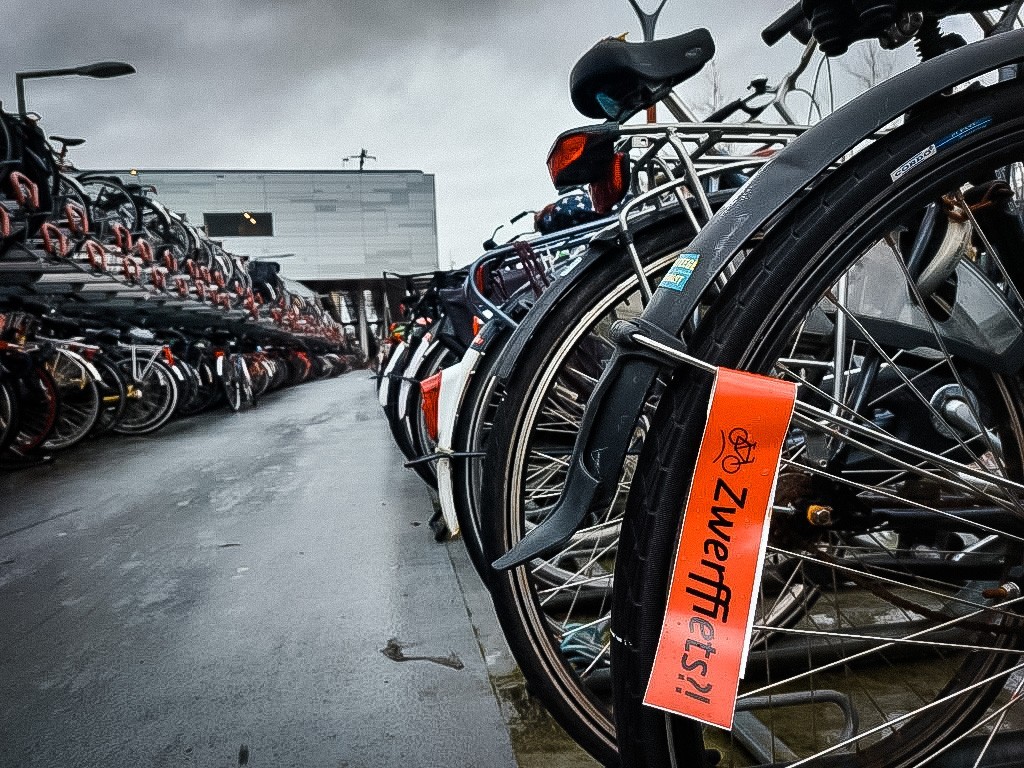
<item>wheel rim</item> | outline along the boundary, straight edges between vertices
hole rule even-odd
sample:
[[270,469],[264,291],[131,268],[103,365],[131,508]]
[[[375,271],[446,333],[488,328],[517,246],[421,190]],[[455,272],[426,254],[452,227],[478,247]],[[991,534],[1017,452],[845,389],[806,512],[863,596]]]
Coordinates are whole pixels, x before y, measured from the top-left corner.
[[[611,580],[623,502],[632,472],[633,458],[629,458],[620,478],[619,493],[611,507],[581,530],[567,545],[548,558],[538,559],[505,575],[516,598],[519,622],[528,630],[552,684],[558,687],[566,701],[610,747],[614,744],[614,725],[611,717],[609,612]],[[636,315],[641,307],[635,279],[631,275],[614,286],[586,313],[553,352],[564,363],[557,367],[547,364],[532,391],[544,394],[532,398],[513,438],[505,486],[509,491],[505,538],[506,551],[542,520],[545,510],[560,495],[567,461],[589,392],[599,377],[604,358],[595,349],[610,350],[608,332],[615,319]],[[656,275],[666,268],[675,256],[675,251],[647,268]]]
[[[980,318],[986,311],[1023,339],[1021,295],[963,194],[975,191],[957,182],[946,195],[905,202],[849,229],[832,252],[844,253],[803,278],[804,285],[825,285],[825,290],[792,289],[790,311],[780,300],[752,334],[738,367],[797,382],[800,402],[817,407],[812,418],[799,410],[784,451],[767,550],[780,572],[807,588],[805,604],[795,595],[784,624],[754,623],[762,646],[751,648],[736,719],[769,730],[759,744],[736,727],[731,734],[705,728],[705,745],[726,752],[725,765],[814,760],[814,764],[899,766],[922,765],[943,748],[987,750],[989,739],[1024,727],[1024,716],[1013,706],[1024,691],[1024,621],[1018,583],[1024,555],[1024,482],[1024,419],[1019,375],[1001,369],[990,324],[985,334],[972,336],[957,312]],[[962,215],[969,223],[970,237],[951,251],[948,245]],[[770,608],[775,598],[763,589],[759,600]],[[938,234],[928,235],[929,216]]]

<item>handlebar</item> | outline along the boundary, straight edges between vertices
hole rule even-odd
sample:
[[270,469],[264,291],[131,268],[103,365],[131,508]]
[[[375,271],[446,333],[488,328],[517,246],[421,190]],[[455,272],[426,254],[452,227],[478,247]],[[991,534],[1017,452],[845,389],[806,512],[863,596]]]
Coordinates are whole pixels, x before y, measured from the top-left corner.
[[778,18],[764,29],[761,34],[762,39],[768,46],[773,46],[788,34],[792,34],[805,45],[810,40],[810,31],[800,2],[797,2]]

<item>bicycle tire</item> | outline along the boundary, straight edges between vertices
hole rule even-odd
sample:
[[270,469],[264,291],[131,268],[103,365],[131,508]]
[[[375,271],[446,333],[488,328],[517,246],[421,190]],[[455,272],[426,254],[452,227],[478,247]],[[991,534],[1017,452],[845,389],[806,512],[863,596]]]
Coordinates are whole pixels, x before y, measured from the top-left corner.
[[4,452],[11,444],[18,432],[19,418],[19,406],[12,384],[5,380],[0,380],[0,455]]
[[[436,373],[446,366],[454,364],[457,360],[452,352],[437,342],[434,349],[430,350],[414,371],[406,373],[417,379],[408,390],[405,405],[405,417],[401,420],[403,429],[409,436],[414,458],[422,458],[435,452],[436,444],[427,431],[425,416],[422,410],[422,396],[420,383]],[[425,462],[421,461],[411,466],[421,479],[433,489],[437,489],[437,478],[436,467],[433,461]]]
[[94,437],[107,433],[111,430],[123,413],[127,403],[127,389],[121,373],[114,364],[109,361],[103,356],[97,356],[91,361],[100,373],[100,380],[98,384],[101,403],[100,411],[91,431],[90,435]]
[[58,348],[44,364],[53,378],[58,390],[58,410],[51,433],[42,444],[44,450],[60,450],[68,448],[86,437],[95,424],[100,414],[101,406],[100,391],[93,373],[83,359],[72,351]]
[[238,357],[236,353],[227,355],[223,359],[222,383],[228,409],[234,412],[238,412],[244,403],[244,383],[241,371],[236,361]]
[[128,356],[116,362],[117,367],[123,374],[128,392],[126,408],[111,430],[117,433],[131,435],[148,434],[160,428],[173,416],[178,397],[176,379],[167,365],[157,358],[147,360],[136,375],[132,368],[139,368],[140,363]]
[[[488,562],[511,549],[526,533],[528,507],[553,503],[564,481],[564,467],[590,390],[608,359],[593,355],[593,346],[610,351],[607,335],[611,322],[624,314],[635,315],[641,309],[636,278],[626,250],[618,247],[602,254],[591,273],[549,310],[526,351],[517,359],[492,425],[484,465],[482,539]],[[576,741],[602,764],[613,764],[618,759],[610,701],[610,671],[604,651],[614,543],[618,533],[610,514],[550,557],[505,572],[493,572],[488,582],[497,615],[510,648],[527,681],[527,687]],[[679,235],[689,223],[682,213],[653,227],[638,253],[649,275],[663,272],[690,238]],[[600,551],[600,558],[579,567],[582,583],[572,583],[577,558],[588,557],[588,551]],[[545,477],[535,493],[525,487],[533,476]],[[546,408],[551,413],[546,430],[540,422]],[[562,394],[570,387],[576,397]],[[573,621],[573,610],[583,614]]]
[[478,359],[461,407],[456,415],[451,448],[456,455],[449,459],[454,512],[459,524],[460,534],[473,565],[483,583],[489,584],[493,571],[485,554],[482,534],[484,513],[481,500],[485,478],[483,454],[486,449],[496,410],[504,396],[504,388],[493,374],[509,333],[505,333],[502,339],[492,342]]
[[[1015,81],[974,92],[957,93],[880,140],[828,176],[751,250],[719,299],[710,307],[689,343],[694,355],[715,365],[786,377],[817,353],[827,364],[829,336],[841,325],[813,326],[816,321],[843,316],[857,331],[841,334],[843,375],[820,379],[841,392],[834,406],[846,414],[847,396],[864,387],[862,401],[882,403],[870,416],[849,409],[873,430],[878,446],[867,461],[848,445],[849,433],[834,434],[826,483],[795,450],[808,451],[814,427],[791,431],[786,488],[808,476],[820,479],[812,494],[848,494],[824,533],[808,525],[788,541],[796,516],[784,512],[803,503],[786,490],[777,495],[769,535],[769,552],[782,540],[799,555],[821,548],[824,574],[800,579],[834,589],[801,619],[808,635],[802,661],[785,655],[785,643],[751,654],[746,676],[760,681],[759,695],[778,691],[771,664],[793,664],[791,689],[805,679],[836,686],[859,711],[855,740],[845,747],[812,704],[789,716],[764,704],[755,716],[770,736],[762,762],[810,760],[817,766],[901,766],[922,764],[943,748],[984,749],[985,732],[974,730],[995,703],[1024,643],[1017,613],[992,611],[959,631],[997,638],[972,650],[945,649],[948,665],[939,662],[944,650],[914,645],[914,664],[880,641],[871,650],[882,671],[845,654],[860,625],[916,624],[934,632],[940,615],[957,604],[955,548],[947,553],[926,542],[925,555],[942,560],[935,580],[943,597],[935,610],[922,606],[916,569],[924,568],[910,545],[915,536],[898,519],[868,534],[848,517],[850,508],[868,514],[879,496],[906,511],[928,513],[918,489],[908,481],[883,494],[900,476],[896,462],[904,453],[891,434],[905,434],[927,456],[914,471],[932,467],[940,445],[952,456],[969,457],[995,435],[1001,440],[996,470],[1019,478],[1022,466],[1021,391],[1016,378],[978,364],[977,352],[958,347],[954,356],[938,327],[938,294],[916,295],[904,257],[904,240],[919,236],[926,254],[937,252],[922,225],[922,207],[1024,157],[1024,121],[1018,107],[1024,86]],[[704,426],[710,384],[708,375],[680,368],[664,395],[639,461],[623,525],[613,603],[614,704],[623,766],[650,768],[681,764],[704,766],[752,759],[741,734],[719,731],[642,705],[658,641],[680,520]],[[866,313],[850,310],[850,285],[865,285],[855,270],[871,276],[875,293],[906,292],[920,325],[931,328],[938,356],[893,335],[881,341],[886,315],[868,331]],[[971,384],[990,396],[969,408],[979,416],[977,438],[958,437],[946,418],[932,425],[912,407],[945,375],[958,380],[969,371]],[[884,548],[905,559],[894,568],[905,580],[884,588],[867,563]],[[983,127],[955,142],[956,151],[931,153],[908,170],[901,164],[971,124]],[[1008,569],[1020,560],[1020,551],[1004,527],[984,549],[1004,557]],[[889,359],[902,348],[898,363],[883,364],[908,396],[902,400],[872,371],[871,358]],[[960,587],[972,595],[1002,569],[989,562]],[[819,640],[833,643],[836,674],[816,667]],[[812,376],[801,381],[802,397],[828,400]],[[975,528],[936,513],[930,523],[938,529]],[[944,479],[937,490],[967,508],[969,504],[950,492]],[[863,600],[859,615],[844,616],[854,598]],[[884,605],[891,605],[897,616],[883,621]],[[853,486],[858,465],[863,483]],[[756,685],[742,683],[742,696]]]
[[387,386],[385,404],[383,409],[393,438],[403,456],[409,461],[417,457],[410,436],[405,428],[405,422],[398,417],[402,378],[405,374],[406,367],[413,354],[417,344],[426,343],[423,339],[419,339],[414,343],[407,344],[398,349],[396,353],[398,357],[393,367],[390,380]]
[[193,400],[188,404],[185,415],[193,415],[211,408],[218,402],[223,395],[223,389],[218,380],[214,359],[209,354],[202,354],[196,361],[193,366],[197,373],[199,381],[199,386]]
[[18,401],[18,430],[8,449],[25,456],[39,449],[51,433],[57,416],[59,400],[57,387],[52,377],[41,364],[37,363],[23,376],[19,377],[12,382],[15,395]]

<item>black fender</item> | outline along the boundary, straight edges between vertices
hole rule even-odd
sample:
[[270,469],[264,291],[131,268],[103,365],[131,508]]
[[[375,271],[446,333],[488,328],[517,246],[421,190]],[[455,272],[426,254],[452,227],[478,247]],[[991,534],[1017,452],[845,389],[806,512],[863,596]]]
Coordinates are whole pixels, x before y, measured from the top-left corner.
[[706,291],[742,247],[774,217],[779,218],[806,186],[860,143],[869,139],[886,125],[959,84],[1024,59],[1024,30],[1013,30],[957,49],[918,65],[865,92],[792,141],[744,185],[693,240],[680,271],[683,280],[657,290],[649,306],[635,323],[619,328],[619,346],[589,401],[573,453],[563,493],[545,520],[493,564],[498,569],[512,568],[567,542],[591,510],[607,506],[646,394],[665,362],[630,340],[640,333],[679,351],[686,351],[678,336]]
[[[629,259],[622,247],[619,228],[617,222],[600,231],[594,236],[582,261],[568,272],[559,276],[537,301],[514,331],[502,352],[502,356],[493,373],[500,381],[505,382],[515,375],[519,360],[524,351],[531,349],[536,335],[546,321],[546,315],[551,309],[573,293],[577,286],[592,279],[591,274],[592,270],[603,264],[603,260],[610,257],[610,251],[618,251],[618,258]],[[646,213],[638,221],[631,224],[631,231],[636,239],[642,239],[657,228],[670,227],[677,229],[681,225],[693,230],[689,218],[679,206],[675,205]],[[680,242],[681,248],[690,240],[688,236],[685,242]]]

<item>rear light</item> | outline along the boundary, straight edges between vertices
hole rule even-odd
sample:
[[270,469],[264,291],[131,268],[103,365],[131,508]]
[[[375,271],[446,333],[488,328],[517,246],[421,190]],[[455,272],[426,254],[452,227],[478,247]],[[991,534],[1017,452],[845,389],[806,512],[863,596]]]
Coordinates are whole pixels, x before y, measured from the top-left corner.
[[477,269],[474,275],[474,283],[477,290],[481,295],[485,295],[486,280],[484,272],[485,268],[485,265],[480,265]]
[[570,135],[559,138],[549,153],[547,160],[547,164],[552,181],[556,186],[563,186],[558,182],[561,175],[576,161],[582,156],[586,146],[586,138],[582,135]]
[[175,363],[174,356],[169,346],[163,346],[163,353],[168,366],[174,367]]
[[558,137],[548,155],[547,164],[550,176],[556,188],[584,185],[601,178],[606,174],[615,153],[614,144],[619,134],[619,126],[615,123],[606,123],[601,125],[589,126],[564,133]]
[[442,373],[438,372],[420,382],[421,394],[421,406],[428,434],[431,440],[437,442],[439,435],[439,425],[438,406]]
[[[481,329],[484,324],[478,316],[473,316],[472,321],[472,332],[475,337],[478,337]],[[475,338],[474,343],[476,343],[476,338]]]
[[591,182],[590,187],[591,200],[595,211],[602,215],[609,213],[616,204],[621,201],[628,189],[629,183],[629,160],[628,155],[622,152],[615,152],[606,174],[603,178]]

